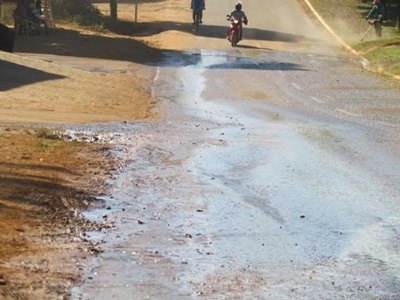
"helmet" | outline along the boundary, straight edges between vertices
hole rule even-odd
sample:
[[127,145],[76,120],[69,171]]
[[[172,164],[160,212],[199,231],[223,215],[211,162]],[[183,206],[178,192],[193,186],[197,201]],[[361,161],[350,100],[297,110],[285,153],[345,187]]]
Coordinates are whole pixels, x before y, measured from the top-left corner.
[[241,3],[237,3],[235,6],[235,9],[239,11],[242,9],[242,4]]

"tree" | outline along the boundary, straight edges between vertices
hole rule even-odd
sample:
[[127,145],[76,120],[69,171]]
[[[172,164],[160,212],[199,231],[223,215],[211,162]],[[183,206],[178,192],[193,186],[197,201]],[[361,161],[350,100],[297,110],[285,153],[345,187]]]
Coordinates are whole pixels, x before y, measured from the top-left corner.
[[399,29],[400,25],[400,0],[398,0],[397,3],[397,26]]
[[117,0],[110,0],[110,16],[112,21],[115,22],[117,21],[117,7],[118,5]]

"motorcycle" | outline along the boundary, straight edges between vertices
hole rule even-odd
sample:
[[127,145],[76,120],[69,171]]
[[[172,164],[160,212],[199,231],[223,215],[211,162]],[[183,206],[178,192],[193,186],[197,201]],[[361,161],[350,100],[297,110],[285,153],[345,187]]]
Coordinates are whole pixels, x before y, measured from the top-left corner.
[[[232,16],[231,15],[227,15],[227,20],[230,21],[230,25],[228,31],[228,39],[230,42],[232,47],[235,47],[239,42],[242,38],[242,22],[241,24],[240,20],[236,19]],[[244,23],[247,24],[247,20],[244,20]]]

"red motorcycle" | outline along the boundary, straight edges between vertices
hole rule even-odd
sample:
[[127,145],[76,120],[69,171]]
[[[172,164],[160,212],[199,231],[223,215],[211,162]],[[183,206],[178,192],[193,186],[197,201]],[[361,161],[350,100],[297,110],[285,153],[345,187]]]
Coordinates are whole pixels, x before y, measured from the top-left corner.
[[[240,20],[236,19],[232,16],[231,15],[227,15],[227,20],[230,21],[230,25],[228,29],[228,39],[230,42],[232,47],[235,47],[239,42],[242,38],[242,23]],[[247,24],[247,20],[244,20],[244,23]]]

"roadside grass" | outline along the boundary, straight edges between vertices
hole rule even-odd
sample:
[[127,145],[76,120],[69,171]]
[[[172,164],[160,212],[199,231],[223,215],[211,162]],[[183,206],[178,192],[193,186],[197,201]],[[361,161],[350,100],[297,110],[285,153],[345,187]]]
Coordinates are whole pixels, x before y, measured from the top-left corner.
[[354,45],[354,48],[358,51],[373,65],[378,69],[383,69],[389,73],[393,74],[400,75],[400,37],[395,38],[391,38],[380,40],[374,40],[361,43]]
[[58,135],[49,129],[43,128],[40,129],[34,130],[33,134],[31,133],[33,137],[33,145],[35,150],[40,152],[41,151],[52,151],[56,148],[62,145],[62,140],[59,135]]
[[[384,26],[382,38],[376,40],[373,29],[365,36],[364,36],[368,29],[370,25],[366,22],[365,17],[371,7],[371,1],[367,0],[341,0],[339,5],[335,0],[309,0],[310,2],[337,34],[340,36],[355,49],[361,53],[365,58],[369,60],[370,64],[372,70],[384,71],[400,77],[400,31],[394,28],[392,21],[388,21]],[[363,42],[361,39],[364,37]]]
[[59,141],[49,140],[41,138],[37,138],[39,139],[35,139],[33,145],[35,150],[38,151],[52,151],[59,146],[60,146],[60,142]]
[[58,134],[51,130],[46,128],[43,128],[36,130],[35,135],[38,138],[53,140],[61,140],[61,138]]

